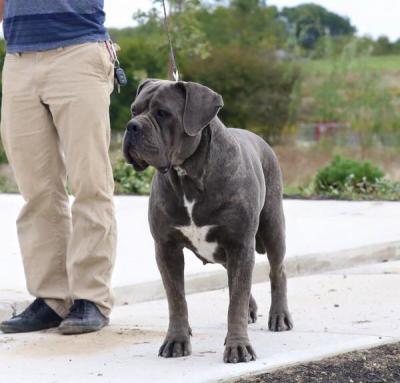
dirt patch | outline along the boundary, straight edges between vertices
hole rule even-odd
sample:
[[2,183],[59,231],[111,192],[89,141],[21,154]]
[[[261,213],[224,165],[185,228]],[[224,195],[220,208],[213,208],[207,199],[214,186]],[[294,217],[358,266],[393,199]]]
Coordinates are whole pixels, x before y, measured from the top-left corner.
[[325,383],[329,382],[336,383],[400,383],[400,343],[396,343],[367,350],[348,353],[316,362],[301,364],[284,370],[280,370],[234,381],[236,383]]
[[162,331],[147,330],[131,327],[108,327],[99,332],[92,333],[73,336],[62,336],[55,330],[42,331],[39,336],[24,336],[24,338],[19,338],[11,339],[18,344],[10,344],[8,348],[0,351],[0,358],[2,353],[12,354],[19,357],[42,358],[65,356],[89,355],[101,352],[106,352],[117,348],[149,343],[155,340],[159,340],[160,344],[166,332]]

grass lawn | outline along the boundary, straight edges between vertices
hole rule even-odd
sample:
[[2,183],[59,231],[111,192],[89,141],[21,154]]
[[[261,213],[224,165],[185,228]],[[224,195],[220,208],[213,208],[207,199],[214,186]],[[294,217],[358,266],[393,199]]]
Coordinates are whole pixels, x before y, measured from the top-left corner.
[[[379,70],[383,72],[395,72],[400,73],[400,55],[389,55],[385,56],[372,56],[364,58],[356,59],[354,61],[354,66],[358,67],[362,61],[363,65],[369,69],[374,70]],[[332,62],[327,59],[323,59],[321,60],[305,60],[302,65],[305,75],[320,75],[327,74],[332,66]]]

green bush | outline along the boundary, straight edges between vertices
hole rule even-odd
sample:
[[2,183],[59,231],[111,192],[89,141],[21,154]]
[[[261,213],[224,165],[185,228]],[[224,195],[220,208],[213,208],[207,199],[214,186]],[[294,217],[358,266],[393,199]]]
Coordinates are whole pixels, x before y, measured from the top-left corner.
[[377,167],[366,161],[357,161],[343,158],[338,156],[327,166],[320,169],[310,184],[302,186],[290,185],[285,185],[284,195],[289,198],[321,199],[358,200],[379,200],[400,201],[400,182],[392,180],[388,177]]
[[3,163],[7,163],[7,159],[4,148],[3,147],[1,141],[0,142],[0,164]]
[[11,179],[5,176],[0,175],[0,193],[18,193],[18,188],[14,181]]
[[114,174],[115,188],[115,192],[118,194],[128,194],[149,195],[151,188],[151,183],[153,176],[155,172],[155,169],[150,167],[142,172],[138,172],[130,165],[121,159],[116,164],[113,170]]
[[331,194],[338,193],[342,193],[350,190],[355,193],[366,193],[370,188],[379,183],[384,177],[382,170],[372,164],[368,161],[357,161],[336,156],[329,165],[319,170],[315,179],[315,191],[322,194],[327,193]]
[[182,69],[186,76],[185,80],[198,82],[208,86],[223,96],[225,106],[220,113],[221,118],[228,126],[252,130],[271,142],[275,142],[279,140],[285,127],[290,123],[291,114],[294,110],[293,93],[300,76],[300,72],[296,65],[280,62],[272,56],[254,49],[225,47],[214,50],[209,58],[205,60],[193,60],[182,65]]

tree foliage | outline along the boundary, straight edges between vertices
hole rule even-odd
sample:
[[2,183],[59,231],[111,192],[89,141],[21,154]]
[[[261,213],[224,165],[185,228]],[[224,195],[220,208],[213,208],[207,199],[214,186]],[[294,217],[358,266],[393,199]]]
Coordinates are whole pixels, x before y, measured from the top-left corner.
[[[292,123],[297,110],[296,93],[299,88],[300,73],[295,63],[296,54],[311,57],[331,57],[340,56],[353,37],[355,30],[349,20],[314,4],[307,4],[291,8],[284,8],[282,12],[262,0],[167,0],[169,12],[168,19],[181,73],[184,80],[198,81],[212,88],[224,97],[225,106],[220,115],[228,125],[255,130],[269,140],[277,140],[284,127]],[[134,16],[136,27],[118,30],[110,29],[110,35],[121,47],[119,54],[121,65],[125,69],[129,83],[127,87],[121,89],[121,94],[114,92],[111,105],[112,126],[114,130],[123,130],[130,117],[130,104],[134,99],[139,82],[147,77],[167,78],[170,71],[168,66],[169,48],[165,33],[163,15],[159,0],[154,0],[154,7],[148,12],[139,11]],[[333,71],[314,96],[319,101],[314,111],[330,119],[348,118],[336,104],[341,103],[341,93],[336,91],[341,78]],[[383,36],[376,41],[366,38],[357,38],[359,50],[370,50],[372,54],[400,53],[400,40],[393,43]],[[382,93],[377,93],[373,101],[381,105],[390,105],[376,98]],[[385,116],[390,116],[389,108],[381,106]],[[376,80],[365,77],[366,83],[375,84]],[[372,100],[374,91],[366,90]],[[283,58],[277,59],[277,52],[281,52]],[[290,51],[289,46],[297,47]]]
[[291,98],[299,73],[297,67],[292,67],[288,64],[279,63],[272,54],[242,47],[228,48],[217,48],[208,59],[187,63],[192,66],[190,71],[186,70],[188,80],[195,81],[206,84],[223,95],[225,105],[220,114],[225,123],[230,126],[253,130],[272,142],[278,140],[283,129],[289,121],[290,113]]
[[356,31],[355,27],[351,25],[350,20],[346,18],[329,11],[323,7],[315,4],[303,4],[296,7],[289,8],[287,7],[283,8],[282,15],[287,21],[289,29],[292,29],[300,45],[306,49],[313,49],[321,37],[328,35],[334,37],[348,35],[353,35]]
[[[222,112],[222,118],[231,126],[253,129],[268,139],[277,139],[288,121],[290,110],[290,97],[298,76],[298,71],[292,69],[292,65],[276,59],[275,51],[285,43],[285,25],[279,18],[278,10],[274,7],[267,7],[263,1],[232,0],[229,6],[213,5],[205,5],[197,0],[175,0],[170,2],[171,12],[168,19],[181,73],[183,79],[200,82],[220,93],[225,98],[225,106]],[[163,14],[159,9],[155,8],[146,13],[141,12],[136,15],[140,25],[133,29],[124,31],[111,31],[111,35],[123,47],[120,53],[121,63],[126,69],[130,85],[119,95],[114,96],[112,104],[112,116],[115,128],[122,128],[128,116],[129,109],[127,100],[133,100],[136,86],[141,79],[148,77],[166,78],[169,49],[163,23]]]

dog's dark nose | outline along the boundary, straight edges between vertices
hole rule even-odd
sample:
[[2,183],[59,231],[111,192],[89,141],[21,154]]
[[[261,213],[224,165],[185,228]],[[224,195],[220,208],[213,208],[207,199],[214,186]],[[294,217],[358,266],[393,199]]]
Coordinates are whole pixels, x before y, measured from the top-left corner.
[[142,128],[141,124],[136,121],[132,120],[128,123],[127,127],[127,131],[130,133],[136,133],[142,130]]

